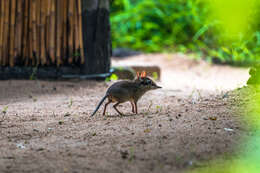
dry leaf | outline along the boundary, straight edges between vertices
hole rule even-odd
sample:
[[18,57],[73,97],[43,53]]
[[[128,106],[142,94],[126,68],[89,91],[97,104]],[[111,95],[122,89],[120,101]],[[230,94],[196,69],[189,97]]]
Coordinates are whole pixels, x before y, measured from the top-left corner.
[[152,131],[149,129],[145,129],[144,132],[146,133],[150,133]]
[[210,120],[216,121],[218,119],[215,117],[209,117]]

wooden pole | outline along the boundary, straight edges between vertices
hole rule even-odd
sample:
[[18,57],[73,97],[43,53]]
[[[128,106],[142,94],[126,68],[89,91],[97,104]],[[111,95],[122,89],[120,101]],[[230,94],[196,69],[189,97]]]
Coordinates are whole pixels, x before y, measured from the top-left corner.
[[77,10],[78,4],[78,0],[75,0],[74,3],[74,8],[73,12],[74,24],[73,28],[74,30],[74,54],[73,59],[74,57],[74,62],[78,62],[80,56],[78,55],[80,55],[79,52],[79,28],[78,24],[79,25],[78,17],[77,13],[78,14]]
[[62,15],[62,9],[61,11],[62,5],[62,1],[64,0],[57,0],[56,10],[57,12],[57,16],[56,14],[57,20],[56,19],[57,23],[57,28],[56,45],[57,43],[56,50],[57,60],[57,64],[58,68],[62,63],[61,56],[61,49],[62,45],[61,47],[62,35],[62,25],[63,27],[62,22],[63,24]]
[[23,61],[25,64],[25,66],[27,66],[29,62],[29,45],[28,47],[29,39],[29,0],[25,0],[24,9],[24,15],[23,32],[23,41],[22,46],[23,52],[22,50],[23,54]]
[[15,41],[14,43],[15,39],[15,27],[16,11],[16,0],[11,0],[11,17],[10,32],[10,47],[9,52],[10,50],[9,55],[9,64],[12,68],[14,65],[14,47]]
[[31,14],[32,21],[31,19],[32,25],[32,42],[29,44],[32,44],[32,53],[33,57],[32,57],[34,61],[33,65],[36,65],[37,66],[39,62],[38,63],[37,54],[37,20],[36,22],[37,18],[37,2],[36,0],[32,0],[31,4],[32,6],[31,5],[32,16]]
[[49,35],[49,52],[52,63],[55,63],[55,58],[56,60],[55,53],[55,35],[56,37],[55,28],[55,0],[51,0],[50,9],[50,19],[49,28],[50,26]]
[[46,57],[48,57],[47,62],[46,62],[48,66],[50,64],[49,60],[50,56],[49,52],[49,48],[50,32],[50,20],[51,4],[51,0],[46,0],[46,4],[47,2],[46,7],[47,7],[46,10],[46,16],[47,14],[46,19],[46,26],[45,31],[46,29],[46,35],[45,40],[46,38],[46,44],[45,42],[46,46]]
[[85,59],[84,54],[83,40],[82,25],[82,7],[81,0],[78,0],[78,21],[79,37],[79,44],[80,54],[81,60],[81,64],[84,64]]
[[28,48],[29,62],[29,66],[30,64],[34,66],[35,64],[33,56],[33,43],[32,45],[33,41],[33,17],[31,16],[35,15],[32,13],[34,12],[33,7],[33,3],[31,3],[35,0],[29,0],[29,16],[28,21],[29,19],[28,23],[29,21],[29,31],[28,35],[29,37]]
[[5,2],[7,1],[0,1],[1,5],[0,20],[0,65],[2,65],[3,57],[3,46],[5,45],[3,45],[4,29],[4,18],[5,12],[4,14],[5,10]]
[[74,0],[69,0],[69,6],[68,10],[69,10],[68,14],[69,18],[69,28],[70,28],[68,32],[68,39],[69,49],[68,47],[69,51],[69,64],[72,64],[73,60],[73,37],[74,33],[73,35],[74,28],[73,30],[74,22],[73,17],[74,5],[74,3],[75,5]]
[[46,38],[46,33],[47,31],[45,29],[46,24],[47,10],[47,0],[41,0],[41,17],[40,34],[40,41],[41,39],[40,49],[41,65],[45,65],[46,63],[46,41],[45,36]]
[[38,67],[41,63],[41,56],[40,58],[41,53],[40,55],[41,49],[41,38],[40,40],[41,36],[40,38],[41,34],[41,10],[42,6],[41,5],[41,1],[45,1],[43,0],[36,0],[36,53],[35,53],[37,60],[37,65]]
[[22,28],[23,24],[23,8],[22,6],[24,2],[24,0],[17,0],[17,9],[16,26],[16,35],[14,54],[15,62],[17,62],[17,58],[22,56],[22,34],[23,26]]
[[68,22],[68,0],[63,0],[63,61],[64,59],[67,63],[68,55],[67,56],[68,48],[68,38],[67,40],[68,36],[67,38],[68,30],[67,31]]
[[108,73],[110,68],[111,44],[110,40],[109,8],[109,1],[105,0],[82,0],[82,18],[83,30],[84,52],[85,60],[84,64],[81,69],[83,74],[91,74]]
[[4,27],[3,31],[4,29],[3,45],[3,56],[2,54],[3,58],[2,65],[5,66],[7,65],[8,61],[8,56],[9,58],[8,54],[9,50],[8,52],[9,46],[9,20],[10,4],[10,0],[6,0],[5,2],[4,17]]

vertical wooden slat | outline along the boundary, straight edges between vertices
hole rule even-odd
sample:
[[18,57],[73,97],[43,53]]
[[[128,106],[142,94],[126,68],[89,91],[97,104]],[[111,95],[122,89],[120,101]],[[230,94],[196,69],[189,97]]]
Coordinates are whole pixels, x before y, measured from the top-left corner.
[[28,38],[29,36],[28,41],[28,50],[29,64],[33,65],[34,66],[33,50],[32,44],[33,42],[33,32],[32,34],[33,29],[33,25],[32,21],[33,17],[32,18],[33,14],[33,8],[32,1],[34,0],[29,0],[29,14],[28,23],[29,25]]
[[82,13],[81,4],[81,0],[78,0],[78,19],[79,23],[78,21],[79,25],[78,23],[79,28],[78,26],[79,32],[79,44],[80,54],[81,60],[81,64],[84,64],[85,59],[84,56],[83,38],[82,27]]
[[76,55],[72,57],[75,59],[75,62],[78,62],[79,56],[80,55],[79,52],[80,48],[79,50],[79,28],[78,24],[79,26],[78,14],[77,10],[78,4],[78,0],[75,0],[74,3],[75,3],[74,6],[73,14],[74,20],[74,27],[73,25],[74,33],[74,55]]
[[4,18],[5,12],[4,14],[5,6],[5,2],[7,1],[0,1],[1,5],[0,21],[0,65],[2,65],[3,55],[3,44],[4,28]]
[[25,66],[27,66],[29,62],[29,45],[28,47],[29,41],[29,0],[25,0],[24,7],[24,18],[23,29],[22,50],[23,48],[22,54],[23,52],[23,59],[22,57],[24,64],[25,62]]
[[2,28],[2,24],[3,26],[2,21],[2,14],[3,10],[2,5],[5,3],[1,1],[0,2],[0,65],[1,67],[1,62],[2,56],[1,51],[2,53],[2,45],[3,47],[2,40],[2,32],[3,34]]
[[[51,1],[53,0],[46,0],[47,5],[46,3],[47,8],[46,13],[47,14],[46,19],[46,27],[45,25],[46,29],[45,27],[46,33],[46,38],[45,36],[46,42],[46,50],[47,54],[45,55],[49,58],[50,57],[49,52],[49,48],[50,32],[50,21],[51,5]],[[49,65],[50,61],[49,63],[49,59],[47,59],[47,65]]]
[[32,42],[29,44],[32,44],[32,49],[33,61],[33,65],[38,65],[37,56],[36,58],[37,54],[37,26],[36,22],[37,24],[36,18],[37,20],[37,10],[36,6],[37,4],[36,0],[32,0],[31,3],[32,3],[31,6],[31,12],[32,10],[31,14],[32,14],[31,16],[32,20],[31,18],[32,26]]
[[65,60],[67,61],[68,54],[67,56],[68,48],[68,38],[67,40],[68,36],[67,38],[68,30],[67,31],[68,20],[68,0],[63,0],[63,60]]
[[56,45],[57,43],[56,49],[57,65],[58,66],[60,66],[62,64],[61,55],[61,49],[62,33],[62,9],[61,11],[62,5],[62,1],[64,0],[57,0],[57,4],[56,8],[57,14],[57,28]]
[[49,28],[50,26],[49,35],[49,51],[48,49],[52,63],[55,63],[55,36],[56,35],[55,32],[55,0],[53,0],[51,1],[50,16],[50,21]]
[[40,31],[41,25],[41,10],[42,6],[41,5],[41,1],[45,1],[43,0],[36,0],[36,44],[37,42],[36,47],[36,51],[37,65],[40,65],[41,61],[40,55],[41,47],[40,49],[41,45],[41,38],[40,40],[41,36],[40,38],[41,32],[40,33],[41,29]]
[[11,0],[11,17],[10,32],[10,42],[9,57],[9,63],[12,68],[14,65],[14,47],[15,41],[14,43],[15,39],[15,27],[16,11],[16,0]]
[[69,25],[68,36],[69,56],[69,63],[71,64],[73,61],[73,34],[74,28],[73,30],[74,26],[73,28],[74,24],[73,16],[74,6],[74,0],[69,0],[68,14],[69,20]]
[[2,54],[3,58],[2,64],[4,67],[7,63],[8,61],[8,57],[9,41],[9,16],[10,4],[10,0],[6,0],[5,2],[4,17],[4,30],[3,28],[5,35],[4,33],[3,40],[3,50]]
[[22,47],[22,32],[23,26],[22,28],[23,18],[23,13],[22,15],[23,11],[22,6],[24,2],[24,0],[18,0],[17,3],[17,7],[16,28],[16,35],[14,54],[15,62],[17,62],[17,60],[15,60],[19,57],[17,56],[21,57],[22,53],[21,49]]
[[40,49],[41,49],[40,54],[41,60],[41,64],[44,65],[46,64],[46,38],[45,40],[47,30],[45,30],[46,23],[47,11],[47,0],[41,0],[41,18],[40,35],[41,40]]
[[3,58],[2,64],[3,66],[7,65],[8,59],[9,55],[8,57],[9,41],[9,20],[10,4],[10,0],[6,0],[5,2],[4,17],[4,26],[3,31],[4,29],[3,44],[3,48],[2,55],[3,53],[2,57],[3,55],[2,59]]

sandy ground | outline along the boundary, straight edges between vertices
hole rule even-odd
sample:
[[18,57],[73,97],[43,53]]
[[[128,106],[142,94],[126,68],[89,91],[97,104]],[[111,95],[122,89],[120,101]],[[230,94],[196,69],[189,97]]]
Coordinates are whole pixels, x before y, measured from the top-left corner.
[[5,81],[0,81],[0,107],[1,111],[0,118],[0,172],[82,172],[182,172],[199,167],[206,166],[207,161],[216,158],[225,158],[232,154],[237,153],[243,138],[247,132],[242,119],[237,112],[237,107],[228,91],[245,84],[248,76],[247,69],[242,69],[225,66],[210,65],[204,62],[197,62],[186,58],[182,55],[156,55],[143,55],[119,61],[114,59],[112,64],[138,64],[149,63],[159,65],[162,69],[162,79],[160,83],[165,88],[147,93],[138,103],[139,115],[132,115],[129,102],[118,108],[127,115],[120,117],[110,106],[108,110],[109,114],[105,117],[101,115],[101,109],[94,118],[89,116],[105,92],[110,83],[90,81],[19,81],[15,80]]

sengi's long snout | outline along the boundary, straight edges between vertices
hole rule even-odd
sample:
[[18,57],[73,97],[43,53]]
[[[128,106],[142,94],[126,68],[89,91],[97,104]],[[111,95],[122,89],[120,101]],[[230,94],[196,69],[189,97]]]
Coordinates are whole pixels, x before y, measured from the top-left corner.
[[153,89],[159,89],[163,87],[157,85],[153,85],[152,88]]

